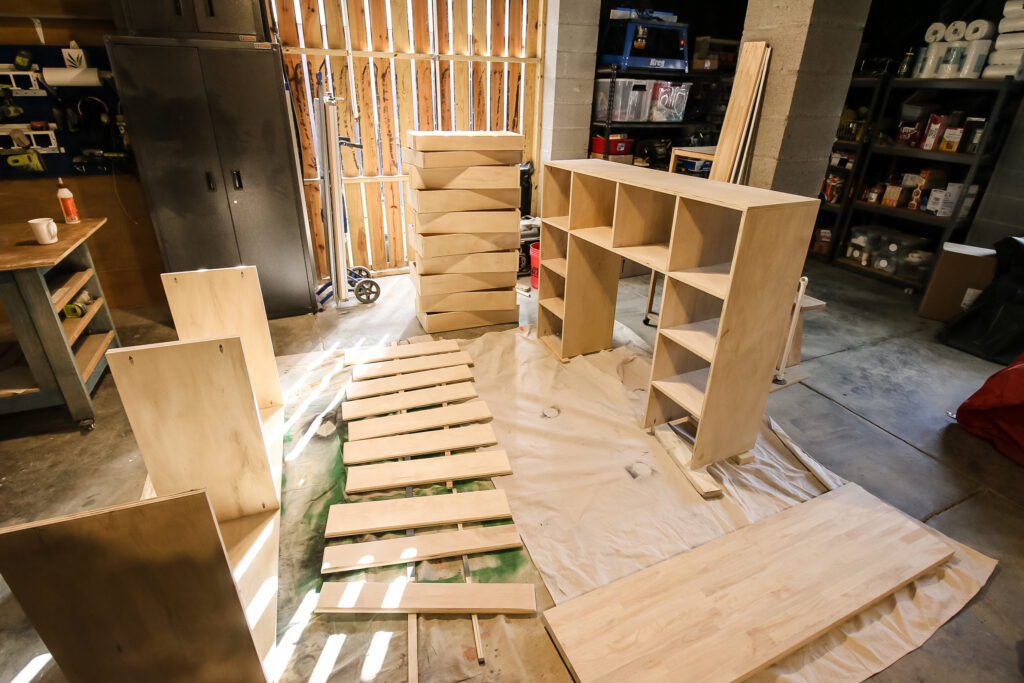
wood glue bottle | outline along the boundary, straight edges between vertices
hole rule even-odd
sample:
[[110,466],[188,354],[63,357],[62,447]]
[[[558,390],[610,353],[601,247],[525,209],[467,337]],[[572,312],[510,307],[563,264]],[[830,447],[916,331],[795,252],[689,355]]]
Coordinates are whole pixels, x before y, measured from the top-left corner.
[[73,194],[64,184],[62,178],[58,178],[58,188],[57,195],[63,214],[65,222],[69,224],[76,223],[80,221]]

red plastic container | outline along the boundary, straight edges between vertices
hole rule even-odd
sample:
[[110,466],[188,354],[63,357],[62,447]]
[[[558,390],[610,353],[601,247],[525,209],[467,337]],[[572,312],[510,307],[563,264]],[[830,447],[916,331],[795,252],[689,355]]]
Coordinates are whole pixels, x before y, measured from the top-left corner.
[[[634,139],[625,138],[623,139],[609,139],[609,155],[623,155],[630,154]],[[597,154],[603,154],[605,150],[605,138],[597,136],[592,136],[591,151]]]
[[534,289],[539,289],[539,280],[540,250],[540,242],[535,242],[530,245],[531,277],[531,287]]

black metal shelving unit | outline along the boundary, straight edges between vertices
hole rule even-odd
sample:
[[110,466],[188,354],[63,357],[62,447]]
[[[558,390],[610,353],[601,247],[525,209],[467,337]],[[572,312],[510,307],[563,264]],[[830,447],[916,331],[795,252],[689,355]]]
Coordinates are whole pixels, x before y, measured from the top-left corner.
[[[851,87],[867,87],[868,80],[874,82],[877,89],[870,108],[869,120],[856,149],[858,154],[841,203],[828,259],[845,268],[884,281],[910,288],[924,288],[930,273],[921,281],[883,272],[837,255],[840,249],[845,249],[851,224],[856,214],[869,214],[914,224],[934,241],[936,251],[944,243],[963,232],[970,224],[984,192],[983,184],[979,182],[978,192],[968,213],[961,215],[968,193],[967,189],[979,179],[979,174],[990,169],[998,159],[1001,147],[1009,126],[1003,125],[1012,112],[1023,86],[1014,80],[916,79],[891,78],[885,76],[878,78],[854,78]],[[989,93],[994,95],[977,153],[929,151],[877,141],[880,125],[893,97],[921,90],[950,91],[965,93]],[[887,157],[893,160],[914,159],[926,162],[958,165],[965,169],[961,191],[949,216],[937,216],[917,210],[873,204],[860,200],[872,160]],[[823,209],[830,212],[835,210],[823,203]]]
[[[716,125],[720,130],[720,125],[699,121],[674,121],[662,122],[640,121],[613,121],[611,113],[615,98],[616,82],[619,78],[641,78],[655,80],[664,80],[680,82],[694,82],[720,79],[725,75],[718,71],[690,71],[673,69],[623,68],[616,65],[597,68],[595,79],[609,78],[608,104],[603,119],[591,119],[591,130],[603,129],[604,149],[602,158],[608,160],[611,135],[613,130],[678,130],[686,127]],[[721,91],[718,96],[714,105],[720,101]]]

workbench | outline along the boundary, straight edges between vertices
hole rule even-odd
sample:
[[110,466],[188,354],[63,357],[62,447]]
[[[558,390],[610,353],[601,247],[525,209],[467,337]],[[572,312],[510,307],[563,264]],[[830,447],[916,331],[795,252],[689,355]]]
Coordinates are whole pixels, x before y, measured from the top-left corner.
[[[85,241],[106,223],[106,218],[92,218],[73,224],[58,223],[58,241],[48,245],[37,244],[28,223],[0,224],[0,297],[17,341],[0,345],[0,414],[66,404],[73,420],[82,427],[91,428],[94,418],[91,394],[106,367],[105,351],[119,345],[112,318]],[[80,317],[67,317],[62,314],[64,306],[74,301],[84,289],[93,296]]]

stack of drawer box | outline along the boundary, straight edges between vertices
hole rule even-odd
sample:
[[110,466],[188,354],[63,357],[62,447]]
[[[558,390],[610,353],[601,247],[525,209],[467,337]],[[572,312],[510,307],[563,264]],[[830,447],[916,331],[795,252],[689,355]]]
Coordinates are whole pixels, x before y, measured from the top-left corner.
[[409,225],[408,242],[413,253],[410,271],[416,291],[417,316],[424,330],[429,333],[519,321],[515,287],[518,267],[520,186],[518,169],[524,146],[523,136],[507,132],[409,131],[402,157],[409,175],[408,211]]

